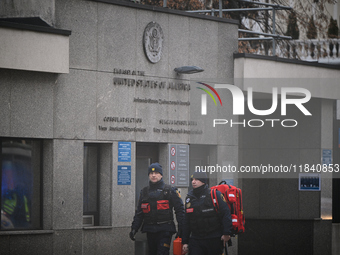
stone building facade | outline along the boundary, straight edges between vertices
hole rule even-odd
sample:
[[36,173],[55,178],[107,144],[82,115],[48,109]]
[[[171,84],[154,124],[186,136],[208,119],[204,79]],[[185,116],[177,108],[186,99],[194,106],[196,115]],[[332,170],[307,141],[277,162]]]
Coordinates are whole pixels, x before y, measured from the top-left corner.
[[[237,54],[238,25],[236,21],[113,0],[54,0],[49,1],[1,3],[0,22],[0,105],[1,185],[2,223],[0,233],[1,254],[142,254],[146,252],[145,237],[139,234],[134,244],[128,237],[139,191],[147,182],[147,165],[159,161],[164,166],[164,180],[178,187],[184,198],[190,187],[190,175],[197,167],[228,166],[239,169],[244,165],[321,163],[322,150],[333,150],[334,101],[340,96],[336,83],[340,70],[318,65],[303,65],[297,62],[285,63],[276,59],[260,59]],[[230,254],[246,254],[257,248],[267,247],[262,254],[271,254],[277,249],[283,252],[317,252],[327,246],[326,255],[331,252],[332,221],[322,219],[323,201],[332,201],[330,178],[324,178],[327,187],[317,191],[302,191],[298,189],[299,176],[260,177],[229,171],[209,174],[211,185],[227,180],[244,189],[244,208],[246,216],[246,233],[234,239],[234,245],[229,248]],[[237,88],[246,96],[248,87],[253,87],[255,107],[269,107],[273,87],[301,87],[311,92],[311,98],[305,106],[313,115],[308,118],[292,104],[285,119],[295,119],[299,125],[286,129],[281,126],[251,127],[265,121],[265,117],[253,116],[246,106],[244,115],[235,114],[234,96],[225,84]],[[331,77],[321,89],[321,82],[308,82],[308,78],[320,78],[326,74]],[[16,219],[7,206],[20,207]],[[294,227],[294,235],[287,239],[278,241],[282,234],[291,233]],[[279,119],[283,118],[278,109],[271,118]],[[309,75],[303,80],[299,80],[301,72]],[[254,229],[266,235],[264,239]],[[214,125],[219,121],[227,125]],[[206,85],[216,88],[216,93]],[[321,240],[319,233],[325,233]]]

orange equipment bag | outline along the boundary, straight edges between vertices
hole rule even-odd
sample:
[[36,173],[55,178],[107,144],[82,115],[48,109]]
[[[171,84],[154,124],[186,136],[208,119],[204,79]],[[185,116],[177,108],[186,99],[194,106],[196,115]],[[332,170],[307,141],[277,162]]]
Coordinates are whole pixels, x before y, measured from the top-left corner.
[[211,187],[212,192],[211,193],[212,198],[215,208],[218,209],[219,207],[218,202],[216,198],[216,190],[219,190],[224,196],[229,207],[231,213],[233,229],[233,233],[234,235],[239,234],[245,232],[245,219],[243,211],[242,190],[234,186],[226,184],[227,183],[223,180],[220,184],[215,186]]

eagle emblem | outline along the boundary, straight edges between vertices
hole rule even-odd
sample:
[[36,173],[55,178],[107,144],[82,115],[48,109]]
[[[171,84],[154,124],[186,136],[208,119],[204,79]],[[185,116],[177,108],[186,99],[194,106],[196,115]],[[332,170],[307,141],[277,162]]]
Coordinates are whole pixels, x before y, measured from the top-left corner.
[[146,56],[151,63],[156,63],[161,59],[163,46],[164,36],[161,26],[157,23],[153,21],[148,24],[145,29],[143,38],[144,50]]

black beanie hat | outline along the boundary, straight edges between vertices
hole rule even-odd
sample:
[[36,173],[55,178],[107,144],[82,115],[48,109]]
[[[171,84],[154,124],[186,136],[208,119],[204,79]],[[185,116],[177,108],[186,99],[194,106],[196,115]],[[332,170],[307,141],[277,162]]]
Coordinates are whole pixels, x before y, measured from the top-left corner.
[[195,178],[195,179],[199,180],[204,183],[207,184],[208,178],[205,172],[194,172],[194,173],[191,177],[191,179]]
[[163,172],[162,167],[157,161],[156,163],[152,163],[148,168],[148,175],[152,172],[157,172],[161,174],[163,177]]

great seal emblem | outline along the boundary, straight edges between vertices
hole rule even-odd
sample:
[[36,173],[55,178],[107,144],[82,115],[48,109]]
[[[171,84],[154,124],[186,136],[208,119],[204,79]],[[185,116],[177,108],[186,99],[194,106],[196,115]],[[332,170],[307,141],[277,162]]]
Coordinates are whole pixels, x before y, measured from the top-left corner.
[[151,63],[157,63],[161,58],[163,45],[164,37],[163,32],[161,26],[157,23],[153,21],[149,23],[146,27],[144,31],[143,40],[144,47],[144,51],[148,59]]

